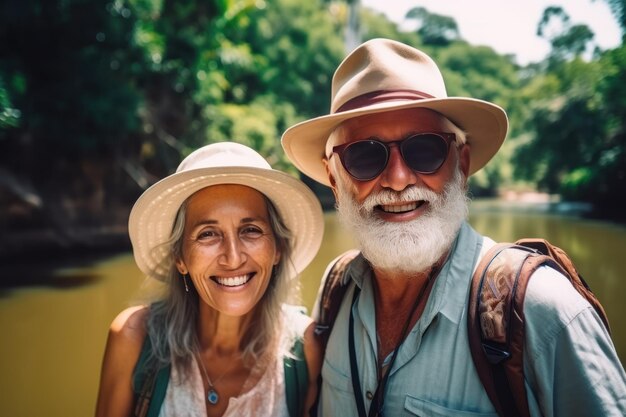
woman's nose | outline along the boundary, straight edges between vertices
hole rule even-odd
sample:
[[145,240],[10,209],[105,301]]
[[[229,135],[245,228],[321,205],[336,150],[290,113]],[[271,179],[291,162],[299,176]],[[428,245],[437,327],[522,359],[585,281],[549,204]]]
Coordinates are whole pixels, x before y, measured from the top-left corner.
[[239,239],[231,237],[225,237],[223,243],[223,249],[220,255],[218,260],[220,264],[229,268],[234,269],[238,267],[245,262],[245,254],[243,248]]

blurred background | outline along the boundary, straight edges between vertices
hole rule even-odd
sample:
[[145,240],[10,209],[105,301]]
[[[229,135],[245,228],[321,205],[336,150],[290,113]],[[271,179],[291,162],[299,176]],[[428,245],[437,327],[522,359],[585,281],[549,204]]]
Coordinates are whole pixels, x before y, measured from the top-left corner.
[[[566,250],[607,310],[620,359],[626,361],[626,209],[626,61],[624,0],[530,1],[506,7],[494,1],[340,0],[0,0],[0,331],[0,416],[93,416],[107,327],[119,311],[142,298],[143,278],[133,261],[126,225],[131,206],[144,189],[173,171],[184,156],[205,143],[232,140],[257,148],[275,168],[299,175],[283,154],[279,137],[290,124],[328,112],[331,77],[340,60],[360,42],[375,37],[389,37],[424,49],[441,66],[450,96],[469,96],[494,102],[507,109],[511,127],[507,140],[495,160],[469,180],[473,201],[469,221],[480,232],[503,242],[540,235]],[[302,274],[302,303],[311,308],[323,270],[331,259],[354,244],[340,228],[333,213],[333,196],[327,188],[301,177],[318,195],[327,211],[324,244],[313,264]]]

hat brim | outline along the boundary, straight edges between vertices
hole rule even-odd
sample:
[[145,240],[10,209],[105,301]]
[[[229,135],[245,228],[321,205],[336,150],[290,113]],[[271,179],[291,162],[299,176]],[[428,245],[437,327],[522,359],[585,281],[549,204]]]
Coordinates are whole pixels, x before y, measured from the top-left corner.
[[171,266],[162,264],[171,248],[166,248],[161,245],[169,239],[177,212],[184,201],[194,193],[209,186],[223,184],[237,184],[247,186],[257,190],[269,198],[277,209],[283,221],[293,235],[290,277],[297,275],[312,261],[320,247],[323,235],[324,225],[323,214],[319,200],[305,184],[287,174],[277,170],[246,167],[218,167],[195,169],[173,174],[156,183],[143,193],[132,208],[129,218],[129,232],[135,260],[141,271],[148,275],[161,280],[165,280]]
[[327,140],[332,131],[343,121],[368,114],[411,108],[426,108],[440,113],[465,132],[470,146],[470,164],[469,175],[473,174],[483,167],[496,153],[504,141],[508,127],[508,121],[505,111],[499,106],[482,100],[460,97],[449,97],[418,100],[402,100],[383,102],[361,108],[319,117],[302,122],[291,127],[283,135],[281,141],[286,154],[295,166],[308,176],[325,185],[331,186],[323,162]]

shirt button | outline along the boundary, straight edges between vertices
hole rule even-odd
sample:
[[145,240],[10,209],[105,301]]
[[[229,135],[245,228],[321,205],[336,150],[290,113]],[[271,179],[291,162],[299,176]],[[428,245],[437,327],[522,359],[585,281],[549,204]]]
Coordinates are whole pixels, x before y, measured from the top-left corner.
[[368,400],[372,400],[374,395],[373,394],[371,391],[367,391],[366,394],[366,396]]

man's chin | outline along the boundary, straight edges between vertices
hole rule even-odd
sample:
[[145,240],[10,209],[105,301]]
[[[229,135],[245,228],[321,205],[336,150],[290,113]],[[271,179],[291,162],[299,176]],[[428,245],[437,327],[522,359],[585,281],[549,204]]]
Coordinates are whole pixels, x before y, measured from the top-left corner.
[[401,223],[387,223],[380,227],[380,223],[366,227],[355,230],[355,236],[365,257],[375,268],[388,271],[421,272],[428,269],[438,261],[448,250],[456,236],[458,230],[443,234],[439,224],[431,219],[420,218],[407,224]]

